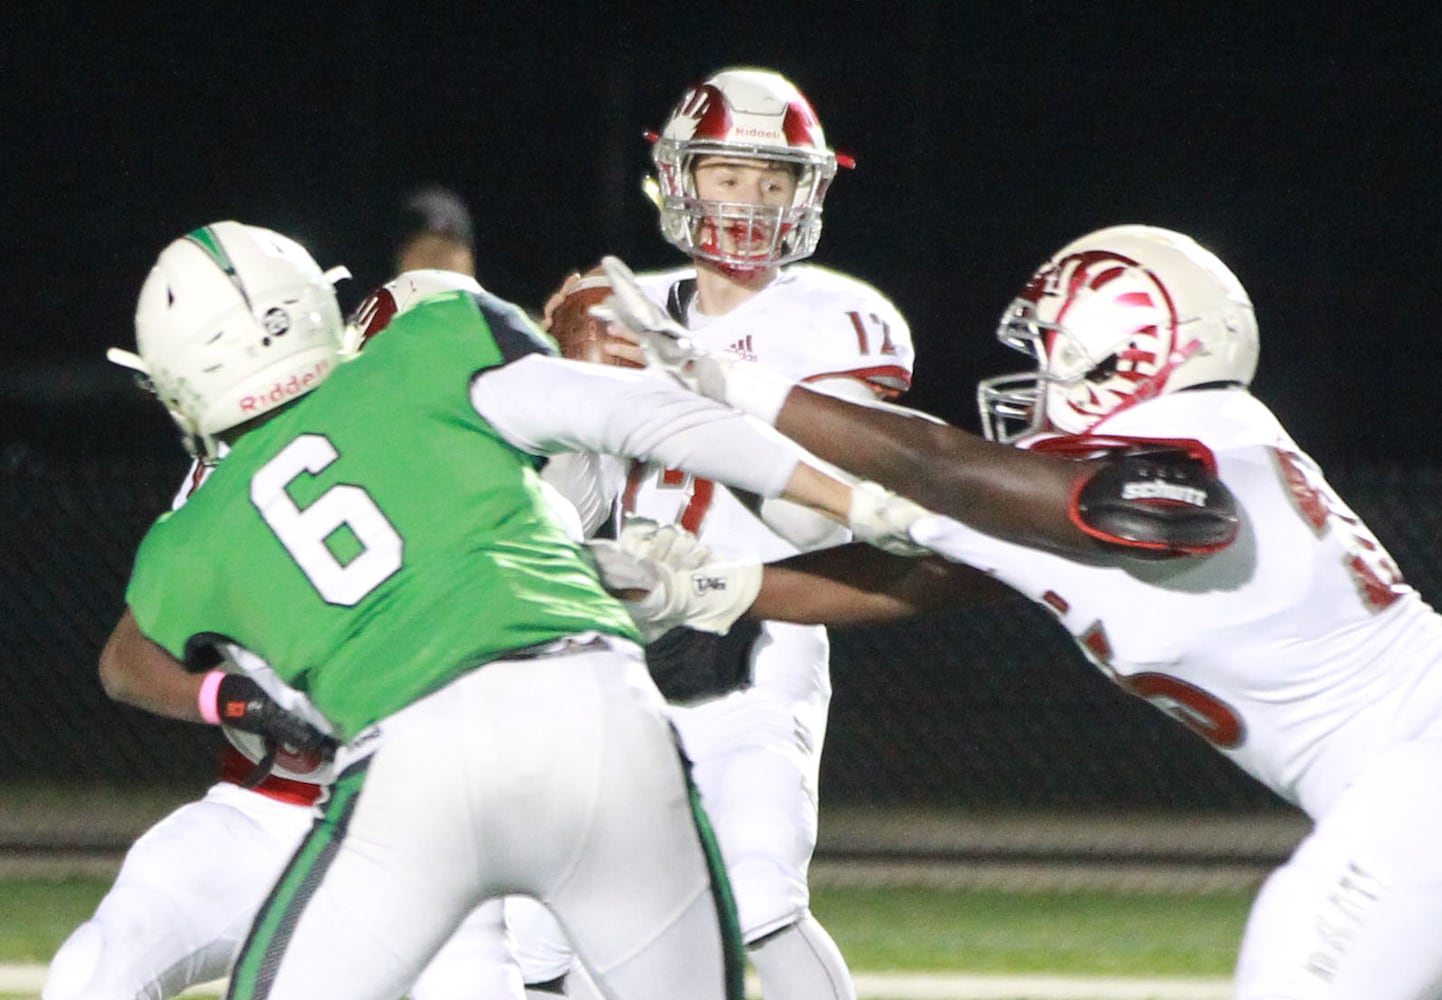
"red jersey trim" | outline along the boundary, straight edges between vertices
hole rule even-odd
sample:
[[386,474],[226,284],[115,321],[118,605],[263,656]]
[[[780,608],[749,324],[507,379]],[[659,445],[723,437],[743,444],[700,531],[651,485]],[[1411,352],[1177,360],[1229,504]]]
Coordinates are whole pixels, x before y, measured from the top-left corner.
[[1042,438],[1027,446],[1027,450],[1081,459],[1100,457],[1107,454],[1157,446],[1173,449],[1202,464],[1209,474],[1215,476],[1217,472],[1216,459],[1210,448],[1195,439],[1181,438],[1126,437],[1111,435],[1065,435]]
[[[310,806],[319,798],[323,790],[323,786],[273,775],[269,775],[257,786],[251,790],[276,800],[297,805]],[[232,746],[224,747],[221,763],[220,780],[242,786],[257,766]]]
[[884,398],[891,398],[910,388],[911,382],[911,374],[906,368],[895,365],[881,366],[815,374],[801,379],[802,384],[836,378],[852,378],[863,382]]

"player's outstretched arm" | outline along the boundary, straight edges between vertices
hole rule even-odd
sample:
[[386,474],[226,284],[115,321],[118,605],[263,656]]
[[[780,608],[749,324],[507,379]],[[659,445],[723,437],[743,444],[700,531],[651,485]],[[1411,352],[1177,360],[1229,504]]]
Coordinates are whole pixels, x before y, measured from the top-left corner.
[[1055,456],[1042,455],[990,442],[932,418],[898,408],[864,406],[796,386],[786,396],[776,418],[776,428],[819,457],[879,483],[936,512],[950,516],[980,530],[1021,543],[1073,551],[1095,551],[1099,544],[1072,522],[1069,513],[1073,495],[1095,470],[1095,465]]
[[921,414],[895,407],[862,406],[797,387],[789,390],[774,419],[777,428],[818,455],[982,532],[1021,544],[1088,556],[1104,552],[1148,559],[1204,555],[1226,548],[1238,536],[1241,514],[1234,496],[1217,475],[1215,457],[1199,441],[1084,437],[1041,441],[1032,451],[996,444]]
[[1150,558],[1208,554],[1231,545],[1241,522],[1235,499],[1216,475],[1215,459],[1196,441],[1106,438],[1071,438],[1042,443],[1030,451],[989,442],[917,411],[881,403],[857,403],[819,393],[736,356],[708,355],[663,326],[647,325],[613,304],[612,310],[646,346],[647,358],[690,389],[772,425],[822,459],[979,530],[1011,542],[1089,557],[1103,552]]
[[528,453],[546,455],[568,452],[595,452],[654,462],[768,498],[779,496],[823,513],[849,527],[858,538],[880,544],[903,540],[907,523],[924,512],[912,504],[871,489],[860,491],[808,461],[810,457],[794,442],[752,418],[691,393],[671,381],[648,374],[535,354],[478,375],[471,387],[471,400],[477,411],[509,442]]
[[608,256],[602,261],[613,295],[592,312],[611,322],[617,336],[627,329],[637,339],[650,363],[693,391],[770,423],[816,456],[903,495],[926,507],[1012,541],[1066,550],[1095,551],[1097,542],[1070,521],[1070,500],[1090,471],[1073,460],[1031,454],[987,441],[929,417],[894,407],[880,408],[840,400],[792,383],[789,379],[731,355],[707,353],[643,294],[625,262]]

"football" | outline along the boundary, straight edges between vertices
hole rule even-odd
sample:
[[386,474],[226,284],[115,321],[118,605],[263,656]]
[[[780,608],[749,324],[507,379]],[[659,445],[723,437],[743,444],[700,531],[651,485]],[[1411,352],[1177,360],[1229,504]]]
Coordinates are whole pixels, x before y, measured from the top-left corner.
[[634,368],[645,367],[624,359],[604,354],[601,346],[605,341],[618,340],[607,333],[607,323],[589,314],[591,307],[604,301],[610,295],[610,287],[603,273],[596,271],[582,277],[556,306],[550,317],[549,333],[557,342],[563,356],[576,360]]
[[[278,748],[271,773],[288,779],[318,784],[327,784],[335,779],[334,763],[317,753],[299,753],[284,744]],[[260,736],[228,726],[221,726],[224,735],[235,748],[253,763],[259,763],[263,758],[265,751],[265,742]]]

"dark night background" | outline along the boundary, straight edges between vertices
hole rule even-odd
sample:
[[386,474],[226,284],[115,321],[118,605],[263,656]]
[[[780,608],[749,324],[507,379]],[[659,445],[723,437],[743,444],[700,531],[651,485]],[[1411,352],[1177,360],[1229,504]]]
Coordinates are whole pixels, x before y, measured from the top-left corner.
[[131,346],[133,302],[150,263],[169,239],[221,217],[273,227],[303,240],[324,267],[346,262],[357,276],[341,293],[347,307],[385,277],[397,199],[419,182],[440,181],[464,195],[477,218],[480,279],[495,291],[535,308],[566,271],[615,251],[639,268],[675,262],[638,187],[649,161],[642,130],[659,127],[686,85],[727,64],[767,65],[788,74],[814,102],[832,145],[859,160],[832,187],[818,262],[857,274],[888,292],[910,318],[920,355],[912,403],[974,429],[973,383],[1023,361],[993,341],[994,319],[1038,262],[1076,235],[1113,222],[1147,222],[1185,230],[1218,251],[1248,286],[1261,318],[1264,350],[1256,388],[1318,459],[1436,460],[1442,449],[1428,429],[1438,352],[1429,301],[1440,253],[1436,201],[1440,15],[1348,12],[1342,5],[842,3],[613,6],[474,4],[456,8],[359,2],[252,9],[230,4],[165,5],[123,15],[58,4],[5,14],[5,254],[9,284],[0,371],[7,439],[172,444],[163,416],[123,405],[125,375],[100,361],[107,345]]
[[[642,131],[658,128],[686,86],[727,65],[764,65],[788,74],[813,101],[832,145],[859,160],[832,187],[817,261],[870,280],[910,317],[919,357],[911,403],[976,430],[975,380],[1024,364],[994,341],[995,319],[1042,259],[1075,237],[1101,226],[1135,221],[1183,229],[1217,251],[1249,288],[1262,325],[1262,361],[1256,387],[1384,541],[1425,596],[1440,599],[1442,448],[1435,427],[1438,146],[1442,19],[1435,5],[1304,4],[863,2],[740,4],[394,4],[7,5],[0,14],[4,299],[0,347],[0,641],[8,695],[0,701],[0,789],[10,780],[160,780],[179,770],[197,787],[210,778],[212,733],[108,703],[94,679],[95,657],[118,612],[135,544],[171,496],[186,461],[167,417],[102,356],[107,345],[132,346],[135,295],[160,249],[191,228],[229,217],[298,237],[325,267],[345,262],[357,277],[341,290],[347,309],[387,277],[400,197],[427,181],[458,190],[477,217],[479,278],[496,292],[536,309],[565,273],[613,251],[640,268],[677,263],[639,189],[650,160]],[[1039,609],[954,615],[838,637],[823,783],[828,800],[1250,808],[1268,796],[1179,726],[1096,677]],[[376,399],[377,428],[394,404]]]

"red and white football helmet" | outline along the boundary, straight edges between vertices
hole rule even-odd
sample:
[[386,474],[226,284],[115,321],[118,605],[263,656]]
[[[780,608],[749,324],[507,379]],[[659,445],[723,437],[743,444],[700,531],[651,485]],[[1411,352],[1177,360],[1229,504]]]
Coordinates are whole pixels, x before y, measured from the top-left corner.
[[[822,227],[822,202],[839,165],[853,166],[851,159],[839,156],[827,147],[821,126],[808,100],[786,78],[767,70],[741,68],[722,70],[688,91],[674,108],[659,136],[652,134],[656,194],[663,237],[686,254],[732,268],[749,269],[779,265],[807,257],[814,252]],[[698,156],[723,155],[788,165],[798,180],[790,206],[762,206],[740,202],[703,201],[697,197],[692,169]],[[724,249],[716,235],[729,227],[770,234],[766,245],[741,252]]]
[[1182,233],[1143,225],[1121,225],[1089,233],[1058,251],[1037,272],[1001,318],[996,335],[1005,345],[1032,355],[1039,364],[1034,372],[1000,376],[979,382],[978,399],[984,431],[989,439],[1010,443],[1035,432],[1086,433],[1107,416],[1161,395],[1204,384],[1250,385],[1259,355],[1258,331],[1252,304],[1240,281],[1216,256]]
[[460,272],[438,269],[415,269],[402,273],[371,292],[347,320],[341,339],[340,356],[346,358],[355,355],[377,334],[386,328],[395,317],[404,313],[423,300],[446,292],[461,291],[479,294],[483,289],[476,279]]

